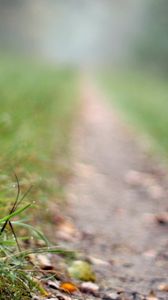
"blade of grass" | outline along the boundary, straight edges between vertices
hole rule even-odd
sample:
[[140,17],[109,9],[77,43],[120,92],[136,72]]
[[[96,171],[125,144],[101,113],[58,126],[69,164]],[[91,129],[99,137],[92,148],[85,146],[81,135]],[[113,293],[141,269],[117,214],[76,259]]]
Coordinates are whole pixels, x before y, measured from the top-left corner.
[[18,241],[17,237],[12,224],[10,220],[9,223],[9,225],[10,227],[15,240],[19,251],[21,252],[21,248]]
[[32,206],[32,204],[28,204],[23,207],[8,215],[0,219],[0,223],[2,223],[8,221],[13,217],[14,217],[18,215],[27,209]]
[[12,222],[12,224],[20,226],[26,228],[32,232],[34,232],[39,238],[45,242],[48,247],[50,245],[50,243],[43,233],[39,230],[38,230],[32,226],[28,224],[23,223],[19,221],[16,221]]
[[[19,180],[16,174],[17,173],[14,173],[17,185],[17,193],[15,201],[10,211],[10,214],[14,212],[17,205],[18,199],[19,201],[20,191],[20,185]],[[0,234],[2,234],[6,227],[8,222],[8,220],[6,220],[6,221],[3,225],[1,229]]]
[[[75,251],[71,250],[61,249],[63,248],[51,247],[44,247],[42,248],[30,249],[16,253],[12,255],[9,255],[4,258],[2,258],[2,261],[8,261],[19,258],[24,258],[31,254],[38,253],[36,254],[46,253],[50,253],[59,255],[63,255],[64,257],[71,258],[75,258],[76,256],[76,255]],[[0,260],[1,262],[1,258]]]

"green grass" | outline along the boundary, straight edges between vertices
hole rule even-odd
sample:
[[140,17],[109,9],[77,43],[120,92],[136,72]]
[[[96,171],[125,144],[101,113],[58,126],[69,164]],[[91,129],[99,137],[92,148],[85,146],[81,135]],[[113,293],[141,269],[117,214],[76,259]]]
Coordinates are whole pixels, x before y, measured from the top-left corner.
[[[18,251],[16,241],[12,233],[12,227],[10,227],[10,221],[19,238],[21,234],[23,241],[27,239],[29,248],[37,246],[36,242],[31,242],[30,236],[34,235],[36,239],[40,239],[49,246],[48,241],[41,232],[42,224],[44,229],[46,222],[45,216],[49,201],[55,201],[62,200],[64,195],[64,186],[70,173],[70,135],[74,117],[77,97],[76,88],[76,75],[74,71],[62,69],[58,70],[55,66],[44,65],[34,62],[8,58],[0,58],[0,69],[0,223],[2,230],[5,223],[5,229],[0,236],[0,299],[31,299],[31,291],[34,289],[39,290],[34,281],[34,275],[25,273],[28,263],[22,256],[22,253],[15,257]],[[11,212],[11,207],[15,202],[18,186],[17,177],[18,177],[21,193],[18,199],[19,207],[16,205],[15,209]],[[21,198],[32,184],[33,188],[25,198],[21,204],[20,201]],[[36,203],[36,209],[29,209],[32,203]],[[25,249],[22,241],[18,238],[23,250]],[[22,227],[22,233],[18,228]],[[12,254],[12,260],[8,259]],[[35,223],[39,226],[34,228]]]
[[38,194],[38,198],[47,198],[49,191],[54,190],[58,197],[62,195],[62,187],[65,180],[69,173],[68,159],[69,157],[69,147],[70,127],[73,120],[76,97],[75,84],[75,73],[70,70],[58,70],[54,67],[31,62],[17,61],[6,59],[0,61],[0,138],[1,142],[0,151],[0,198],[7,194],[14,195],[16,190],[9,183],[14,181],[13,172],[15,171],[20,179],[20,183],[24,190],[31,184],[35,185],[33,191]]
[[126,117],[130,122],[147,135],[150,140],[151,144],[162,151],[168,156],[168,117],[167,119],[168,111],[168,87],[167,80],[158,76],[155,76],[152,74],[133,72],[127,73],[129,72],[126,73],[107,74],[101,79],[104,87],[110,97],[109,97],[116,107],[123,111]]

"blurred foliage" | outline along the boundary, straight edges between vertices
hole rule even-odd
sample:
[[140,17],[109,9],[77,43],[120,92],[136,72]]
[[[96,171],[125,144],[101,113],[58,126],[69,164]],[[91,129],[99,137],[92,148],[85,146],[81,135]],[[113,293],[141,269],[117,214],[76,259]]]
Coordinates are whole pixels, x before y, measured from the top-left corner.
[[[39,229],[45,226],[45,216],[50,216],[47,210],[49,200],[53,197],[55,201],[62,198],[62,192],[65,182],[70,171],[68,164],[69,160],[69,141],[72,123],[75,110],[76,91],[75,87],[76,79],[75,73],[71,70],[58,69],[54,66],[8,57],[1,57],[0,62],[1,66],[0,71],[0,138],[1,142],[0,153],[0,222],[1,226],[0,235],[0,266],[1,270],[0,285],[0,299],[31,299],[31,292],[34,290],[41,292],[40,288],[36,283],[34,276],[34,272],[27,272],[30,267],[26,258],[29,252],[25,251],[17,252],[27,247],[30,252],[39,245],[47,245],[47,251],[53,251],[57,253],[65,253],[65,251],[52,249],[50,250],[48,241],[42,233],[35,225],[39,225]],[[36,210],[28,209],[37,201],[38,203]],[[27,195],[30,186],[34,186],[31,192]],[[34,226],[29,224],[30,216]],[[46,250],[41,248],[40,250],[43,254]],[[23,197],[26,193],[26,199]]]
[[153,147],[161,151],[168,156],[168,121],[167,117],[168,111],[168,89],[167,80],[155,75],[150,73],[137,71],[137,72],[129,70],[129,72],[125,72],[112,74],[108,74],[104,75],[102,81],[105,88],[113,101],[113,104],[123,112],[127,119],[139,129],[147,135],[148,139]]
[[144,22],[144,30],[137,44],[137,53],[141,63],[145,66],[149,66],[165,73],[168,75],[168,0],[161,0],[159,1],[148,1],[146,11]]
[[84,281],[93,281],[93,283],[96,279],[96,277],[91,265],[87,262],[85,261],[77,260],[72,262],[68,269],[68,271],[72,278],[73,278]]
[[54,67],[34,62],[27,62],[20,60],[2,57],[0,61],[1,66],[0,71],[0,137],[1,141],[0,156],[0,217],[4,216],[4,202],[7,210],[14,199],[16,192],[15,179],[13,175],[14,171],[18,176],[22,191],[25,192],[31,184],[34,187],[27,199],[40,200],[40,207],[52,193],[55,199],[62,197],[62,193],[64,182],[69,174],[69,169],[68,164],[70,128],[73,120],[74,108],[76,98],[75,93],[75,73],[70,70],[58,70]]

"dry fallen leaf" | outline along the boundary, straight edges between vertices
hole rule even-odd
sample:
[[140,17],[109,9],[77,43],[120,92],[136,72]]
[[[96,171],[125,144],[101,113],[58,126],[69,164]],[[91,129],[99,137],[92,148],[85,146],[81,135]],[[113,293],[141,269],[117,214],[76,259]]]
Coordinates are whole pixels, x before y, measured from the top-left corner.
[[78,291],[78,287],[74,284],[71,282],[64,282],[62,283],[61,283],[59,287],[60,289],[61,290],[68,293],[73,293]]

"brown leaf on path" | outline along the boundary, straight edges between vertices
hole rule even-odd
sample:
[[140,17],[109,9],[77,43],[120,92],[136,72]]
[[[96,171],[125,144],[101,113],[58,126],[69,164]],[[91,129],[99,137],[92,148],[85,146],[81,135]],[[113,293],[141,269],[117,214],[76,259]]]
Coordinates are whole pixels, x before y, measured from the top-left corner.
[[69,294],[79,291],[78,287],[73,283],[71,282],[64,282],[62,283],[61,283],[59,287],[60,289],[61,290],[67,293],[71,293]]

